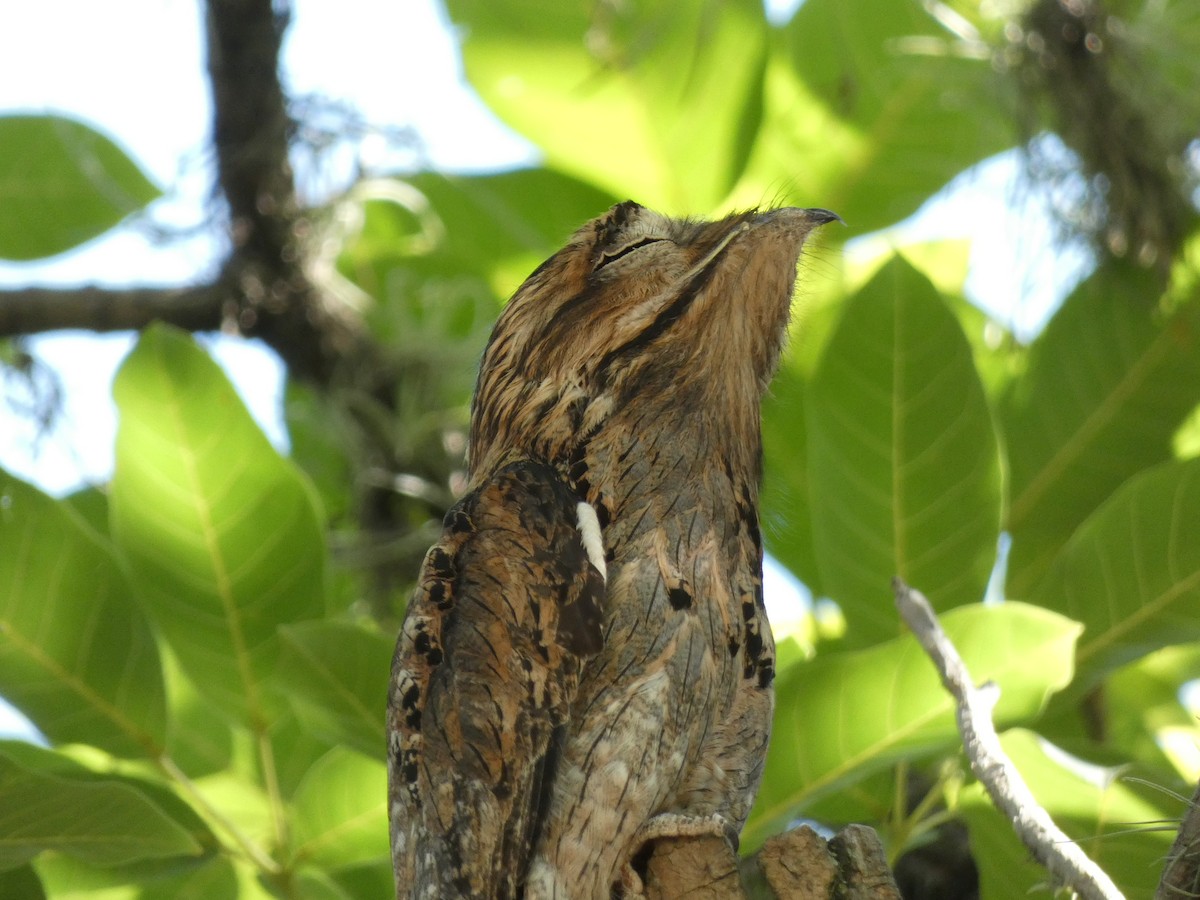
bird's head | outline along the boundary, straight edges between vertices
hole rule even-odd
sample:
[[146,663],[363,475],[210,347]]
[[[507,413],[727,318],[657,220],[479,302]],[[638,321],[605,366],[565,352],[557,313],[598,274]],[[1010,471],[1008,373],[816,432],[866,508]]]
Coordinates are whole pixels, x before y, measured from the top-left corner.
[[799,256],[806,237],[817,227],[839,217],[827,210],[790,208],[742,212],[714,221],[672,219],[627,200],[578,229],[567,244],[528,276],[501,314],[483,357],[473,407],[471,437],[472,474],[485,474],[515,455],[533,455],[551,460],[600,427],[617,411],[636,416],[648,425],[677,421],[681,414],[734,430],[743,424],[740,410],[752,412],[755,429],[761,395],[774,372],[785,337]]

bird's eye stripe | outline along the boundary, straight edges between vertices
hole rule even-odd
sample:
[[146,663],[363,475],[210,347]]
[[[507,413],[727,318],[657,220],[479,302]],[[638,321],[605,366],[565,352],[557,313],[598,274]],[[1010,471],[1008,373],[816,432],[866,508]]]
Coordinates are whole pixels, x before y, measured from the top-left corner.
[[602,252],[599,260],[594,268],[599,269],[648,244],[659,242],[664,239],[648,236],[622,246],[611,252]]

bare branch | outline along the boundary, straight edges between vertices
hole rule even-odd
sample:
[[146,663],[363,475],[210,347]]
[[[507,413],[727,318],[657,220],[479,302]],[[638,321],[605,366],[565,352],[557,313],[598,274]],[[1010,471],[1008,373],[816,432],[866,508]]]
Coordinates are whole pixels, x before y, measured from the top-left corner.
[[990,682],[979,689],[975,688],[965,664],[943,630],[926,598],[896,577],[892,583],[898,610],[937,669],[943,684],[955,699],[958,725],[972,770],[983,784],[999,810],[1008,817],[1018,835],[1036,858],[1061,883],[1072,888],[1085,900],[1123,900],[1123,896],[1105,873],[1059,828],[1039,804],[1001,747],[991,714],[999,695],[999,687]]
[[1167,863],[1154,900],[1176,900],[1200,896],[1200,785],[1198,785],[1184,815],[1177,837],[1167,858]]
[[276,13],[271,0],[209,0],[207,9],[209,74],[214,100],[213,139],[217,154],[219,184],[230,210],[230,228],[233,250],[221,275],[239,306],[237,322],[246,333],[262,338],[282,356],[293,376],[327,384],[339,363],[369,355],[370,344],[357,317],[313,285],[305,270],[304,236],[308,228],[297,201],[288,153],[292,124],[286,113],[284,96],[278,75],[278,56],[287,17]]
[[154,321],[163,321],[191,331],[216,330],[221,326],[223,307],[230,296],[219,284],[212,283],[176,288],[135,287],[114,289],[95,286],[72,288],[24,288],[0,290],[0,337],[68,329],[83,329],[100,332],[140,329]]

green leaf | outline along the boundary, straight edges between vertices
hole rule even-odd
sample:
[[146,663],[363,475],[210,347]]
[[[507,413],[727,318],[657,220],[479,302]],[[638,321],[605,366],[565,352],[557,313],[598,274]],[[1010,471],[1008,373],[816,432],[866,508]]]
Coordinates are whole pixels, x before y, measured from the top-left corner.
[[114,391],[120,415],[112,493],[112,531],[144,604],[197,689],[230,717],[260,719],[264,714],[264,686],[277,664],[278,626],[321,616],[324,608],[324,544],[313,496],[302,476],[271,447],[216,364],[184,334],[160,325],[147,330],[117,374]]
[[327,621],[291,626],[282,630],[283,650],[280,662],[279,681],[298,717],[307,729],[334,743],[344,744],[372,757],[381,757],[385,746],[385,721],[387,678],[395,640],[372,630],[347,622]]
[[313,766],[296,792],[292,815],[294,856],[296,860],[331,868],[389,858],[387,808],[387,773],[383,763],[340,748],[330,751]]
[[461,279],[466,272],[484,277],[503,297],[511,293],[532,269],[560,248],[580,225],[603,212],[620,198],[576,178],[551,169],[539,168],[472,176],[419,173],[401,182],[386,182],[384,189],[373,193],[364,187],[363,227],[346,248],[340,262],[344,271],[372,295],[383,300],[389,294],[388,273],[401,265],[421,275],[442,275]]
[[0,693],[24,711],[52,741],[89,743],[120,756],[157,755],[164,745],[167,718],[162,674],[156,641],[108,545],[66,503],[57,502],[6,473],[0,472],[0,593]]
[[290,886],[286,896],[294,897],[298,900],[354,900],[354,896],[347,892],[329,875],[322,871],[314,869],[302,869],[295,875],[294,886]]
[[1100,688],[1081,695],[1087,683],[1081,677],[1072,687],[1055,696],[1037,724],[1039,734],[1069,752],[1101,758],[1114,764],[1131,762],[1160,773],[1180,772],[1186,778],[1194,777],[1196,748],[1200,746],[1200,719],[1182,703],[1182,687],[1200,672],[1200,642],[1164,648],[1114,670],[1105,677]]
[[1105,743],[1125,758],[1139,760],[1150,765],[1158,765],[1164,754],[1170,759],[1170,749],[1162,739],[1168,732],[1182,737],[1191,732],[1190,741],[1184,745],[1200,749],[1200,719],[1181,702],[1182,687],[1200,674],[1200,644],[1194,643],[1162,649],[1116,671],[1106,679],[1099,699],[1104,703]]
[[[331,749],[331,743],[322,736],[312,731],[289,710],[285,711],[272,717],[269,733],[280,795],[287,800],[293,796],[315,763]],[[381,753],[375,752],[375,758],[381,758]]]
[[819,205],[836,210],[861,234],[906,218],[962,170],[1014,144],[1010,112],[995,89],[996,77],[987,59],[961,51],[948,31],[918,4],[878,0],[860,0],[852,5],[839,0],[807,0],[784,30],[785,53],[771,60],[766,77],[764,121],[744,179],[735,196],[750,202],[785,191],[784,200],[806,206]]
[[[824,656],[807,665],[793,666],[777,679],[777,706],[762,788],[742,839],[752,849],[823,796],[842,789],[897,761],[955,748],[960,744],[952,697],[944,690],[934,668],[911,634],[868,649]],[[965,661],[975,682],[995,681],[1002,691],[994,716],[1000,725],[1031,719],[1042,709],[1049,695],[1065,686],[1072,679],[1072,651],[1081,627],[1059,615],[1026,604],[1009,603],[992,606],[974,605],[950,611],[941,622]]]
[[161,194],[129,157],[106,137],[86,125],[57,116],[20,116],[0,116],[0,196],[5,199],[0,221],[0,258],[28,260],[60,254],[101,234]]
[[[1152,829],[1156,821],[1180,817],[1180,806],[1164,794],[1141,789],[1116,777],[1118,770],[1105,770],[1057,756],[1032,732],[1016,729],[1001,736],[1001,744],[1041,804],[1059,827],[1105,870],[1129,900],[1151,900],[1162,869],[1162,862],[1173,840],[1173,829]],[[961,811],[969,827],[973,855],[980,868],[982,900],[1002,900],[1022,896],[1049,880],[1045,870],[1029,862],[1029,854],[1004,816],[996,811],[978,783],[966,788],[961,795]]]
[[245,894],[239,893],[237,876],[228,858],[213,858],[186,870],[142,881],[141,888],[136,900],[208,900],[212,898],[244,898]]
[[1031,597],[1057,554],[1078,526],[1125,480],[1146,467],[1170,459],[1172,435],[1200,400],[1200,320],[1194,302],[1164,323],[1154,307],[1160,292],[1153,272],[1112,262],[1079,287],[1029,350],[1025,375],[1014,380],[999,406],[999,418],[1007,450],[1011,497],[1006,526],[1012,537],[1007,579],[1009,596]]
[[167,649],[164,656],[170,726],[168,731],[166,752],[178,767],[194,779],[225,770],[231,763],[233,751],[233,732],[228,717],[212,706],[182,673],[175,659]]
[[999,530],[1001,495],[999,454],[991,417],[968,343],[959,324],[928,280],[902,259],[896,257],[848,301],[841,320],[828,342],[806,395],[808,475],[813,537],[822,588],[847,613],[849,641],[861,644],[896,635],[899,628],[889,588],[895,574],[923,590],[939,610],[981,599],[994,562]]
[[182,863],[154,872],[145,862],[114,868],[96,868],[66,856],[46,854],[40,857],[35,865],[49,896],[57,900],[218,900],[273,900],[272,895],[258,883],[257,870],[247,862],[220,857]]
[[395,890],[394,877],[390,858],[356,866],[340,867],[333,874],[337,882],[350,897],[361,898],[390,896]]
[[[16,766],[46,776],[51,776],[73,783],[124,785],[156,806],[160,811],[185,830],[204,852],[211,855],[218,846],[217,838],[193,807],[163,781],[153,780],[154,769],[146,764],[136,763],[122,767],[122,771],[114,771],[112,759],[85,745],[75,746],[71,755],[18,740],[0,740],[0,753]],[[150,876],[172,871],[181,865],[200,865],[199,859],[188,858],[184,863],[177,856],[168,859],[144,860],[123,867],[106,863],[106,871],[111,877]],[[91,760],[88,764],[80,760]]]
[[22,900],[46,900],[46,893],[38,875],[30,865],[24,865],[0,872],[0,896]]
[[448,5],[452,20],[465,29],[464,66],[474,87],[501,118],[537,143],[551,165],[590,181],[623,198],[627,196],[666,212],[707,212],[722,200],[740,175],[760,123],[767,28],[759,0],[738,0],[716,4],[702,0],[590,6],[573,3],[496,4],[485,0],[453,0]]
[[761,513],[762,529],[769,552],[799,578],[818,597],[826,594],[814,545],[807,452],[807,433],[804,400],[805,383],[802,375],[790,365],[779,369],[763,402],[762,424],[764,471],[761,495]]
[[80,781],[47,774],[18,764],[12,757],[0,751],[0,835],[0,869],[23,864],[44,850],[54,850],[97,865],[117,865],[139,860],[200,853],[201,847],[190,834],[143,794],[126,783]]
[[1196,523],[1200,521],[1200,459],[1163,464],[1131,479],[1084,523],[1065,548],[1035,598],[1040,604],[1081,621],[1086,627],[1077,655],[1081,686],[1091,684],[1112,668],[1166,646],[1200,640],[1200,545],[1195,538]]

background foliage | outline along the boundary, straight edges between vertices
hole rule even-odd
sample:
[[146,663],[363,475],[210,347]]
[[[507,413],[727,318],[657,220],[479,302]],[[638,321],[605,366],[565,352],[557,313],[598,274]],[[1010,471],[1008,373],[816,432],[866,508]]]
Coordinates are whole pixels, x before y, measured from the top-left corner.
[[[363,300],[366,324],[394,367],[387,398],[296,383],[289,389],[290,458],[272,449],[206,351],[180,330],[149,327],[117,376],[117,467],[110,485],[58,500],[0,472],[0,692],[33,719],[50,747],[0,743],[0,896],[371,898],[389,894],[382,732],[386,674],[407,583],[458,485],[473,367],[502,299],[580,223],[626,195],[673,214],[708,214],[761,203],[829,206],[844,215],[852,231],[828,230],[802,267],[792,345],[763,413],[767,468],[763,516],[768,551],[841,612],[782,635],[777,722],[761,796],[742,840],[746,851],[798,819],[875,824],[916,897],[934,890],[905,852],[937,846],[965,822],[984,897],[1016,897],[1044,880],[964,767],[950,701],[892,609],[889,581],[897,573],[930,596],[977,679],[998,682],[1003,739],[1043,804],[1132,897],[1151,897],[1172,833],[1137,824],[1176,820],[1200,770],[1200,730],[1179,689],[1200,672],[1200,320],[1194,227],[1197,15],[1188,2],[1115,1],[1073,19],[1094,68],[1054,81],[1055,50],[1038,18],[1051,5],[808,0],[787,23],[770,23],[756,0],[581,4],[449,0],[470,81],[498,114],[543,150],[540,167],[468,178],[423,172],[360,185],[310,219],[337,248],[337,288]],[[964,300],[958,248],[904,245],[853,263],[838,242],[906,218],[949,180],[995,153],[1056,129],[1073,151],[1069,228],[1095,238],[1095,269],[1027,347]],[[0,118],[0,256],[29,260],[79,244],[154,199],[157,192],[120,149],[85,125],[48,116]],[[1147,124],[1142,140],[1099,153],[1080,123],[1060,128],[1062,109],[1079,111],[1101,82]],[[1144,231],[1115,172],[1141,156],[1170,177],[1173,232]],[[392,525],[381,531],[363,511],[383,493]],[[387,467],[365,451],[386,445]]]

